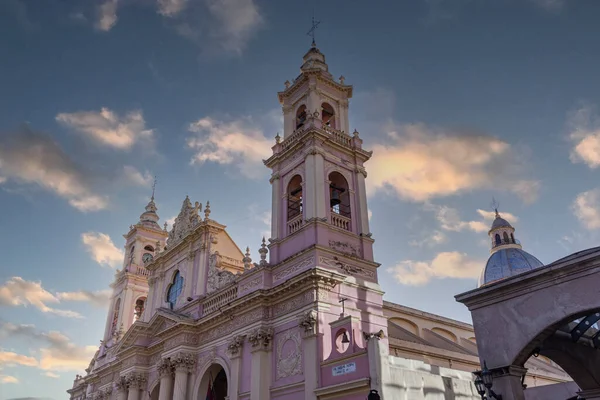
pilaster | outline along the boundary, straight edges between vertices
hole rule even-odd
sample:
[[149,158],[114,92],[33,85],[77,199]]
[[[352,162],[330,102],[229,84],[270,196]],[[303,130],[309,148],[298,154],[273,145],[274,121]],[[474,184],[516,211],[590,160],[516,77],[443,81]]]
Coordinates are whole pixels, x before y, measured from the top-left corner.
[[390,395],[388,391],[388,386],[392,383],[391,381],[389,367],[389,346],[387,341],[382,341],[383,337],[383,330],[375,334],[364,334],[364,337],[367,342],[367,350],[369,362],[370,388],[378,391],[382,399],[391,399]]
[[187,400],[188,377],[195,367],[196,363],[196,357],[190,353],[179,353],[171,359],[175,372],[175,379],[173,396],[173,400]]
[[305,181],[303,187],[303,197],[304,219],[309,220],[316,216],[316,204],[318,201],[316,194],[316,179],[315,158],[315,154],[308,154],[306,157],[304,162],[305,166]]
[[525,396],[522,382],[522,378],[526,373],[527,369],[517,366],[512,365],[504,368],[496,368],[492,370],[493,382],[493,386],[492,388],[495,393],[501,395],[504,399],[519,400],[525,400]]
[[359,209],[357,213],[355,213],[359,215],[359,219],[360,223],[357,230],[359,234],[368,235],[370,232],[368,216],[368,209],[366,193],[366,185],[365,176],[366,172],[361,169],[356,169],[357,184],[357,188],[358,200],[357,204]]
[[252,358],[251,363],[252,367],[251,380],[251,400],[262,400],[270,398],[269,388],[271,384],[272,368],[271,370],[272,346],[272,339],[273,333],[271,328],[264,328],[262,327],[257,329],[249,335],[249,341],[252,346]]
[[314,309],[304,313],[299,316],[299,326],[303,332],[304,379],[305,395],[305,400],[318,400],[315,391],[318,387],[319,381],[319,369],[318,334],[317,324],[318,314]]
[[158,370],[160,378],[159,400],[168,400],[172,399],[173,389],[173,369],[170,359],[161,359],[158,365]]
[[280,236],[280,232],[279,221],[281,210],[282,201],[280,193],[281,193],[281,180],[278,173],[273,175],[271,179],[272,191],[272,205],[271,216],[272,220],[271,225],[271,239],[278,239]]
[[327,211],[328,207],[326,207],[327,200],[326,191],[326,181],[324,165],[324,158],[322,154],[318,152],[314,155],[314,159],[315,167],[314,165],[315,175],[315,217],[320,218],[327,218]]
[[230,358],[231,362],[231,375],[228,396],[229,400],[238,400],[239,392],[239,387],[241,371],[241,360],[244,341],[246,335],[239,335],[234,337],[228,346],[228,354]]
[[116,382],[117,400],[126,400],[127,398],[127,381],[126,377],[119,377],[119,380]]

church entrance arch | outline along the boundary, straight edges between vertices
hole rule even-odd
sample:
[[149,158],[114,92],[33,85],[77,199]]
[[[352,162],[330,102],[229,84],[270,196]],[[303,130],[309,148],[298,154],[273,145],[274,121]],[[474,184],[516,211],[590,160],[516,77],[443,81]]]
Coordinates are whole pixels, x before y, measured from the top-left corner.
[[202,377],[197,394],[197,400],[226,400],[228,395],[228,390],[229,384],[227,374],[224,368],[219,364],[213,364],[207,368]]

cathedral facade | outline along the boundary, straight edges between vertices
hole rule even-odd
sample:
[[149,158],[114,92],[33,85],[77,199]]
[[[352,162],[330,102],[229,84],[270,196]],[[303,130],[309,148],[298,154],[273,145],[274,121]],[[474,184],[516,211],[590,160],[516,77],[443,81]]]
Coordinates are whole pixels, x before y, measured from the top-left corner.
[[[358,132],[349,135],[348,106],[353,88],[341,78],[333,79],[324,56],[314,45],[304,56],[300,75],[278,94],[284,117],[284,134],[275,138],[272,155],[264,164],[271,169],[272,203],[271,239],[263,240],[256,262],[236,245],[223,226],[211,217],[210,203],[203,205],[186,198],[170,231],[161,227],[153,197],[138,221],[125,236],[125,260],[112,285],[114,291],[101,346],[83,376],[77,376],[69,393],[71,399],[166,400],[366,399],[371,391],[377,391],[382,398],[397,398],[390,383],[401,380],[406,398],[425,398],[429,386],[444,399],[449,390],[465,399],[478,399],[469,372],[479,367],[473,330],[469,325],[383,301],[368,218],[365,165],[372,153],[364,149]],[[559,369],[541,366],[530,375],[543,384],[568,380]]]

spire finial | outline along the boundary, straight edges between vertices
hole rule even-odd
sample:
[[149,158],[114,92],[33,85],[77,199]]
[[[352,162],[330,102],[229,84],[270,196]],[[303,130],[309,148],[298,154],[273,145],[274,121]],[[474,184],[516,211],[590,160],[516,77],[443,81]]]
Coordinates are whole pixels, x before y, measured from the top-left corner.
[[250,269],[252,264],[252,260],[250,256],[250,250],[247,246],[245,256],[242,261],[243,261],[244,265],[244,269],[246,270]]
[[495,198],[493,196],[491,206],[495,212],[495,217],[498,218],[499,216],[498,207],[499,209],[499,204]]
[[312,42],[311,47],[314,48],[316,47],[315,36],[315,32],[317,28],[320,23],[320,21],[316,21],[315,18],[314,13],[314,9],[313,7],[312,24],[311,29],[306,34],[312,37]]
[[265,238],[264,235],[262,239],[261,247],[258,252],[259,252],[261,260],[260,261],[260,265],[267,265],[266,256],[268,252],[268,251]]
[[208,220],[211,212],[210,207],[210,203],[208,200],[207,202],[204,210],[205,220]]
[[154,201],[156,185],[157,181],[157,177],[155,174],[153,183],[152,188],[152,193],[151,200]]

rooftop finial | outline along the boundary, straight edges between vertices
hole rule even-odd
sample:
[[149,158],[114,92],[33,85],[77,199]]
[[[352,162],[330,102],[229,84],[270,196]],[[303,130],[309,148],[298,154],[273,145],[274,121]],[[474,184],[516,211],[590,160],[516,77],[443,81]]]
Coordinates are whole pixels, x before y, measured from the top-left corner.
[[320,21],[316,21],[315,19],[314,12],[314,7],[313,9],[312,24],[311,29],[306,34],[312,37],[312,42],[311,47],[315,48],[316,46],[315,37],[315,33],[316,29],[320,23]]
[[491,206],[494,209],[495,213],[495,217],[498,218],[499,216],[498,207],[499,209],[499,204],[495,198],[493,196]]
[[152,194],[151,199],[153,202],[155,195],[155,191],[157,180],[157,178],[155,174],[153,183],[152,188]]

